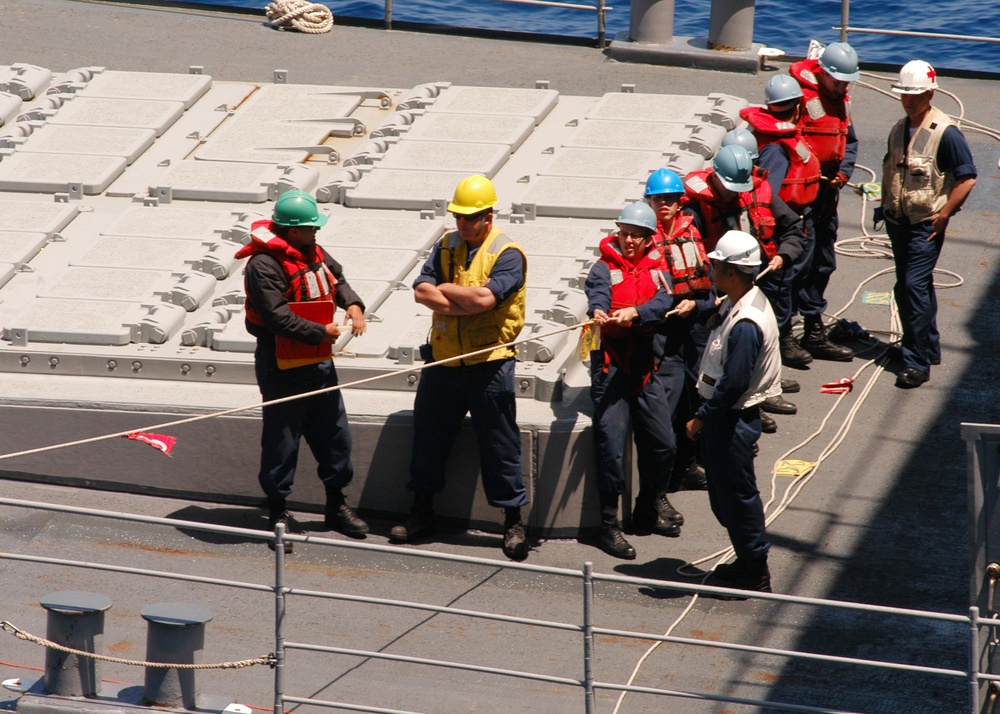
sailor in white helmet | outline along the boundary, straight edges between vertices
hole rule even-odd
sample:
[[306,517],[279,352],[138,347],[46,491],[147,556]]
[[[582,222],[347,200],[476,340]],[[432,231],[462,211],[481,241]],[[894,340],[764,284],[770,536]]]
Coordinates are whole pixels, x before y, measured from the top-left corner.
[[914,389],[930,379],[930,366],[941,363],[941,346],[936,322],[937,304],[933,282],[933,272],[941,250],[950,218],[959,211],[975,184],[977,173],[970,147],[960,130],[946,114],[930,105],[937,85],[935,70],[926,62],[914,59],[903,66],[891,91],[899,94],[905,115],[891,130],[883,166],[881,210],[891,242],[896,271],[895,295],[903,330],[901,344],[890,347],[888,356],[904,366],[897,376],[896,387]]
[[701,363],[697,389],[705,401],[687,425],[688,438],[700,438],[711,507],[720,524],[726,528],[737,557],[735,563],[717,566],[712,584],[762,592],[771,592],[767,556],[770,544],[766,537],[763,506],[754,471],[754,447],[761,434],[759,405],[767,398],[781,394],[781,363],[778,326],[769,301],[754,284],[754,277],[761,264],[759,243],[752,235],[741,231],[732,230],[724,234],[708,257],[712,260],[716,289],[725,296],[711,322],[713,329]]

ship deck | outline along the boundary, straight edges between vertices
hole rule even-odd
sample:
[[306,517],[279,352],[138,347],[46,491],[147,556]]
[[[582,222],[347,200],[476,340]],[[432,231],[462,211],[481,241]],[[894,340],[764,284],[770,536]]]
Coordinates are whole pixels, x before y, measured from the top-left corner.
[[[927,385],[911,392],[895,389],[892,375],[869,366],[858,374],[858,388],[842,400],[818,392],[821,383],[855,374],[877,347],[848,364],[820,363],[788,374],[802,383],[798,416],[778,417],[779,433],[761,438],[757,472],[764,494],[784,493],[789,477],[767,475],[779,457],[818,461],[861,396],[865,398],[842,441],[769,529],[775,592],[964,614],[969,604],[969,527],[966,466],[960,423],[995,421],[998,265],[992,240],[997,211],[996,140],[967,131],[979,168],[979,182],[964,211],[954,219],[939,267],[960,274],[963,284],[938,291],[944,358]],[[534,88],[541,79],[562,96],[587,104],[630,83],[637,93],[702,96],[717,93],[757,100],[768,77],[610,62],[596,49],[336,26],[329,35],[310,36],[272,31],[262,19],[207,11],[58,0],[7,0],[1,20],[0,66],[23,62],[60,72],[97,65],[113,72],[185,73],[196,64],[218,84],[273,83],[275,69],[287,70],[290,83],[308,85],[406,89],[437,81],[465,87]],[[133,443],[120,463],[107,451],[67,449],[3,464],[2,496],[261,528],[265,519],[246,497],[187,497],[155,479],[172,468],[194,474],[213,494],[221,483],[239,483],[243,494],[253,493],[253,451],[236,460],[186,462],[180,449],[165,468],[154,451]],[[968,698],[966,683],[925,676],[785,662],[746,653],[712,653],[664,645],[643,662],[635,683],[869,712],[947,712],[961,710]],[[271,648],[270,602],[248,596],[221,599],[216,590],[3,561],[0,568],[5,598],[0,618],[40,634],[44,617],[37,600],[59,589],[104,591],[116,601],[105,641],[121,656],[142,657],[140,608],[161,600],[196,600],[214,611],[205,661],[253,657]],[[256,390],[249,384],[174,386],[170,405],[153,381],[126,380],[124,388],[88,387],[87,377],[22,373],[0,370],[4,453],[90,435],[95,427],[80,415],[113,412],[119,429],[144,426],[181,406],[203,412],[255,402]],[[827,616],[777,603],[699,600],[674,633],[861,657],[872,654],[941,667],[964,667],[968,650],[955,627],[908,628],[888,618]],[[156,569],[204,572],[269,582],[270,553],[259,543],[94,520],[2,506],[0,550],[134,564]],[[416,563],[401,555],[381,556],[300,545],[290,561],[299,588],[321,587],[524,613],[524,607],[557,618],[576,605],[567,585],[524,574]],[[337,658],[298,665],[287,675],[298,691],[414,711],[582,711],[581,699],[556,687],[517,685],[510,680]],[[322,606],[293,612],[299,632],[320,632],[368,647],[448,659],[481,657],[515,669],[542,669],[564,657],[565,642],[530,631],[506,633],[420,616],[373,619],[354,610]],[[539,540],[527,562],[565,568],[592,561],[598,571],[674,580],[675,568],[727,545],[702,492],[683,492],[674,501],[687,519],[681,539],[636,537],[637,562],[615,561],[582,539]],[[841,256],[828,295],[832,309],[874,331],[889,329],[892,274],[870,277],[892,266],[885,258]],[[611,585],[598,592],[598,617],[604,626],[664,631],[688,605],[688,598]],[[892,99],[858,85],[852,93],[861,164],[879,171],[889,127],[902,114]],[[942,87],[960,97],[966,118],[989,123],[1000,95],[996,80],[941,77]],[[268,676],[242,673],[204,675],[201,690],[235,694],[239,702],[264,708],[272,705]],[[414,547],[491,558],[499,555],[495,533],[455,528]],[[605,637],[598,645],[603,679],[627,680],[647,645]],[[563,401],[518,400],[527,422],[559,412],[585,425],[579,399],[586,387],[569,376]],[[5,638],[2,677],[28,676],[20,666],[42,666],[39,648]],[[842,240],[861,235],[861,196],[845,190],[840,206]],[[145,495],[120,492],[94,474],[101,469],[146,477]],[[403,502],[403,473],[389,473],[366,498]],[[348,391],[347,404],[389,400],[389,410],[407,410],[405,397]],[[748,711],[738,706],[686,701],[669,710],[692,712]],[[661,711],[665,703],[630,694],[621,712]],[[392,521],[373,507],[373,543],[384,543]],[[136,672],[111,666],[103,676],[134,683]],[[955,114],[959,105],[939,92],[934,104]],[[600,694],[597,711],[612,711],[614,694]],[[232,427],[255,433],[257,422],[246,418]],[[853,180],[870,180],[860,168]]]

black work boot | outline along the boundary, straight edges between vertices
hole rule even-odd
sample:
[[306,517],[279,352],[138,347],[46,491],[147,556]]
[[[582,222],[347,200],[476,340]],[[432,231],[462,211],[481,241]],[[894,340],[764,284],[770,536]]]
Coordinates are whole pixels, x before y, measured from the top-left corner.
[[649,496],[641,492],[636,500],[632,516],[632,531],[637,535],[644,535],[655,534],[670,537],[680,536],[683,517],[670,503],[665,493],[658,496]]
[[770,415],[763,411],[760,412],[761,429],[763,433],[770,434],[776,433],[778,428],[777,423]]
[[805,330],[800,342],[803,349],[816,359],[835,361],[853,361],[854,352],[848,347],[830,342],[822,322],[822,318],[818,316],[805,316]]
[[615,557],[627,560],[632,560],[636,558],[636,551],[625,539],[617,517],[618,505],[616,497],[614,504],[606,503],[601,508],[601,522],[598,544],[602,550]]
[[433,533],[435,529],[432,502],[432,494],[428,492],[415,492],[411,514],[406,522],[393,527],[390,532],[390,538],[395,541],[408,542]]
[[732,564],[723,564],[716,567],[714,573],[714,585],[758,592],[772,592],[770,577],[767,561],[767,554],[759,558],[753,559],[746,557],[739,557]]
[[346,504],[344,496],[340,489],[328,488],[324,522],[330,528],[344,535],[359,538],[364,537],[369,531],[368,524],[362,519]]
[[779,348],[782,364],[789,367],[798,368],[802,368],[813,361],[813,356],[802,347],[794,338],[789,330],[780,334],[779,343]]
[[[288,510],[284,499],[268,499],[267,503],[268,513],[268,523],[269,529],[273,531],[279,523],[285,525],[285,532],[299,534],[303,532],[301,526]],[[289,541],[283,541],[283,547],[284,553],[288,554],[293,552],[293,543]],[[271,550],[275,550],[275,544],[273,540],[266,543]]]
[[780,385],[783,393],[787,394],[800,392],[800,384],[795,380],[787,378],[781,378]]
[[707,482],[704,469],[698,464],[694,452],[684,463],[676,462],[669,484],[668,492],[684,491],[707,490]]
[[504,554],[513,561],[521,561],[527,558],[529,551],[529,545],[527,541],[519,507],[505,507],[505,528],[502,547]]
[[786,400],[780,395],[766,398],[760,405],[761,410],[767,412],[776,414],[793,415],[797,413],[797,406],[793,403]]

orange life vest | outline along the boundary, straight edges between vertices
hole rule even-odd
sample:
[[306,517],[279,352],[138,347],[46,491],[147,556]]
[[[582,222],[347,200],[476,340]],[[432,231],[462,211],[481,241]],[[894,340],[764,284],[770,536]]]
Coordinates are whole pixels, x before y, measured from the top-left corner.
[[[325,256],[319,245],[314,246],[314,254],[310,261],[301,252],[272,231],[272,224],[270,220],[256,221],[252,226],[250,242],[238,250],[235,257],[240,259],[261,254],[269,254],[278,260],[288,280],[288,287],[283,295],[290,302],[306,302],[318,300],[334,301],[336,290],[337,280],[324,261]],[[245,306],[247,320],[253,324],[263,326],[264,322],[260,314],[252,303],[248,291]]]
[[[661,287],[671,292],[670,278],[664,271],[664,258],[660,250],[654,244],[635,265],[626,259],[618,246],[616,233],[602,240],[600,247],[600,261],[608,266],[610,273],[611,305],[610,314],[627,307],[639,307],[653,298]],[[632,327],[608,323],[601,327],[602,337],[610,338],[602,342],[604,357],[603,371],[607,372],[610,365],[614,364],[636,380],[632,386],[632,396],[636,395],[646,386],[655,368],[651,342],[655,326]],[[644,344],[641,340],[647,340],[650,344]]]
[[[749,231],[757,240],[768,261],[777,254],[777,246],[774,241],[775,220],[771,211],[771,189],[766,180],[766,172],[755,168],[752,177],[752,189],[738,194],[738,213],[747,217],[749,224],[739,229]],[[705,223],[704,247],[708,251],[713,250],[717,242],[729,227],[726,219],[733,215],[733,210],[720,211],[719,200],[708,181],[712,169],[689,173],[685,181],[686,195],[689,201],[697,204]]]
[[[671,227],[664,227],[661,222],[653,239],[655,247],[662,252],[666,267],[670,273],[673,285],[673,293],[678,296],[688,297],[695,293],[707,294],[712,288],[707,255],[703,242],[690,214],[678,211]],[[669,235],[666,230],[673,228]]]
[[835,176],[844,157],[850,118],[850,106],[849,97],[845,94],[844,98],[835,102],[825,97],[819,90],[817,73],[824,71],[815,59],[792,63],[789,69],[790,75],[798,81],[803,91],[801,116],[799,123],[806,142],[816,155],[820,162],[823,174],[829,178]]
[[801,126],[791,122],[781,121],[762,107],[751,106],[740,111],[740,116],[749,124],[760,147],[770,144],[778,144],[784,148],[789,160],[789,167],[778,194],[795,212],[800,213],[817,199],[820,187],[821,167],[818,157],[809,148],[803,137]]

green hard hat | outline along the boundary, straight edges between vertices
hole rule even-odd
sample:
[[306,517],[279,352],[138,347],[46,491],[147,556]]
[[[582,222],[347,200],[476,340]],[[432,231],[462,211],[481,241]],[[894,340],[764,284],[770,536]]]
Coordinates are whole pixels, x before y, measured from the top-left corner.
[[307,226],[323,227],[327,222],[327,216],[319,213],[316,200],[312,195],[303,191],[293,189],[282,194],[276,201],[272,217],[272,221],[276,224],[290,227]]

